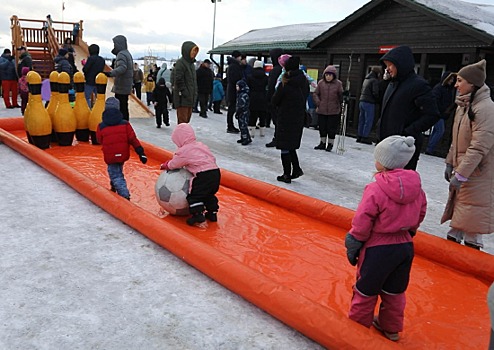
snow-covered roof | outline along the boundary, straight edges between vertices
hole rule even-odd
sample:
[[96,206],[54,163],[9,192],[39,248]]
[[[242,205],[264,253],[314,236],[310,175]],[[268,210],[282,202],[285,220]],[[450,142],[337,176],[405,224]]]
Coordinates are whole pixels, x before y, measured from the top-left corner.
[[413,0],[417,3],[425,6],[432,10],[459,21],[464,24],[470,25],[476,29],[483,31],[490,35],[494,36],[494,5],[478,4],[457,0]]
[[232,50],[239,50],[242,52],[266,51],[274,47],[278,47],[283,49],[300,50],[308,50],[307,44],[312,40],[333,26],[336,22],[324,22],[320,23],[309,23],[288,25],[276,27],[252,30],[211,50],[210,53],[219,54],[230,54]]

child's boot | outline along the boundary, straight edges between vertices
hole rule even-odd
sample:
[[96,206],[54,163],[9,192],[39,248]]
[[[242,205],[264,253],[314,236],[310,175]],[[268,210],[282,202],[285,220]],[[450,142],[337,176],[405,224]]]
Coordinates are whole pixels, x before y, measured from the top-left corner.
[[217,222],[217,212],[215,211],[207,211],[205,214],[205,218],[211,222]]
[[188,225],[193,226],[196,224],[205,222],[206,219],[202,213],[196,213],[186,220],[186,221]]

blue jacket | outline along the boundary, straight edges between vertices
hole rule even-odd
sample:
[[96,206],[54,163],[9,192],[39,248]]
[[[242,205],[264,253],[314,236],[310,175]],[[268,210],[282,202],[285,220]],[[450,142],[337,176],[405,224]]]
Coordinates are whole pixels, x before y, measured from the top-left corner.
[[213,82],[213,88],[212,97],[213,101],[221,101],[224,97],[225,95],[223,87],[221,80],[216,80],[216,78]]
[[17,74],[16,70],[14,57],[10,55],[6,54],[2,54],[0,58],[0,80],[17,80]]

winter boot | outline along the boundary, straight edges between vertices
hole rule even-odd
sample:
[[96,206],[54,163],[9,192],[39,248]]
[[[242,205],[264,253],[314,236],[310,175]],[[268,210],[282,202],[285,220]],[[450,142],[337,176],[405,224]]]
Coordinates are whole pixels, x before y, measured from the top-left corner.
[[260,127],[259,131],[260,137],[264,137],[265,135],[265,127]]
[[333,148],[334,143],[334,139],[329,139],[328,142],[328,146],[327,144],[326,150],[327,152],[331,152]]
[[291,170],[292,158],[290,154],[291,153],[283,153],[281,154],[281,158],[283,169],[283,175],[277,177],[277,180],[283,182],[287,183],[291,183]]
[[242,140],[241,145],[245,146],[251,143],[252,143],[252,139],[250,137],[246,139],[244,139]]
[[276,145],[276,141],[274,137],[271,142],[267,143],[265,146],[269,148],[271,147],[275,147]]
[[207,211],[205,214],[205,218],[211,222],[217,222],[217,213],[216,211],[212,212],[211,211]]
[[186,223],[191,226],[193,226],[196,224],[205,222],[205,216],[201,213],[196,213],[186,220]]
[[319,145],[315,146],[314,149],[318,150],[322,150],[326,149],[326,145],[327,139],[326,137],[322,137],[321,136]]
[[384,334],[385,337],[392,341],[396,341],[395,342],[399,340],[399,333],[395,332],[388,332],[383,329],[380,325],[378,319],[378,317],[376,316],[373,321],[373,326],[379,331]]
[[295,179],[303,175],[304,174],[300,166],[298,158],[296,151],[292,151],[290,154],[291,158],[291,164],[293,171],[292,169],[291,179]]

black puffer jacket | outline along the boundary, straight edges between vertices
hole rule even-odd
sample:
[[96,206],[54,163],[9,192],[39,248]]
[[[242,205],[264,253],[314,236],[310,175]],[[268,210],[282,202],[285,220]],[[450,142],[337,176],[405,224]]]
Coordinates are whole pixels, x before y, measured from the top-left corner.
[[203,94],[209,94],[212,92],[214,75],[213,71],[209,68],[206,66],[202,65],[197,69],[196,73],[197,83],[197,89],[198,93]]
[[301,141],[304,125],[306,98],[309,92],[309,85],[304,73],[300,70],[294,70],[286,73],[286,83],[279,85],[272,99],[273,105],[277,106],[279,110],[276,128],[276,148],[284,150],[294,150],[300,148]]
[[[377,127],[378,139],[382,140],[387,137],[392,135],[413,136],[415,140],[416,151],[409,165],[417,162],[423,142],[423,137],[422,133],[431,128],[439,120],[439,114],[436,102],[429,85],[424,79],[416,74],[414,70],[415,61],[411,49],[407,46],[400,46],[391,50],[381,58],[381,62],[388,61],[393,63],[397,69],[397,76],[393,78],[387,88],[383,99],[381,116]],[[414,169],[414,166],[407,166],[407,169]]]
[[250,111],[267,111],[267,89],[268,78],[265,73],[263,68],[253,68],[251,76],[247,77],[247,82],[250,89]]
[[99,54],[100,49],[98,45],[93,44],[88,47],[90,56],[88,58],[83,68],[83,72],[85,76],[86,84],[88,85],[95,86],[96,84],[95,80],[96,76],[104,70],[105,65],[105,61]]
[[372,71],[365,77],[363,84],[359,101],[366,102],[374,104],[378,103],[379,99],[379,80],[376,72]]

